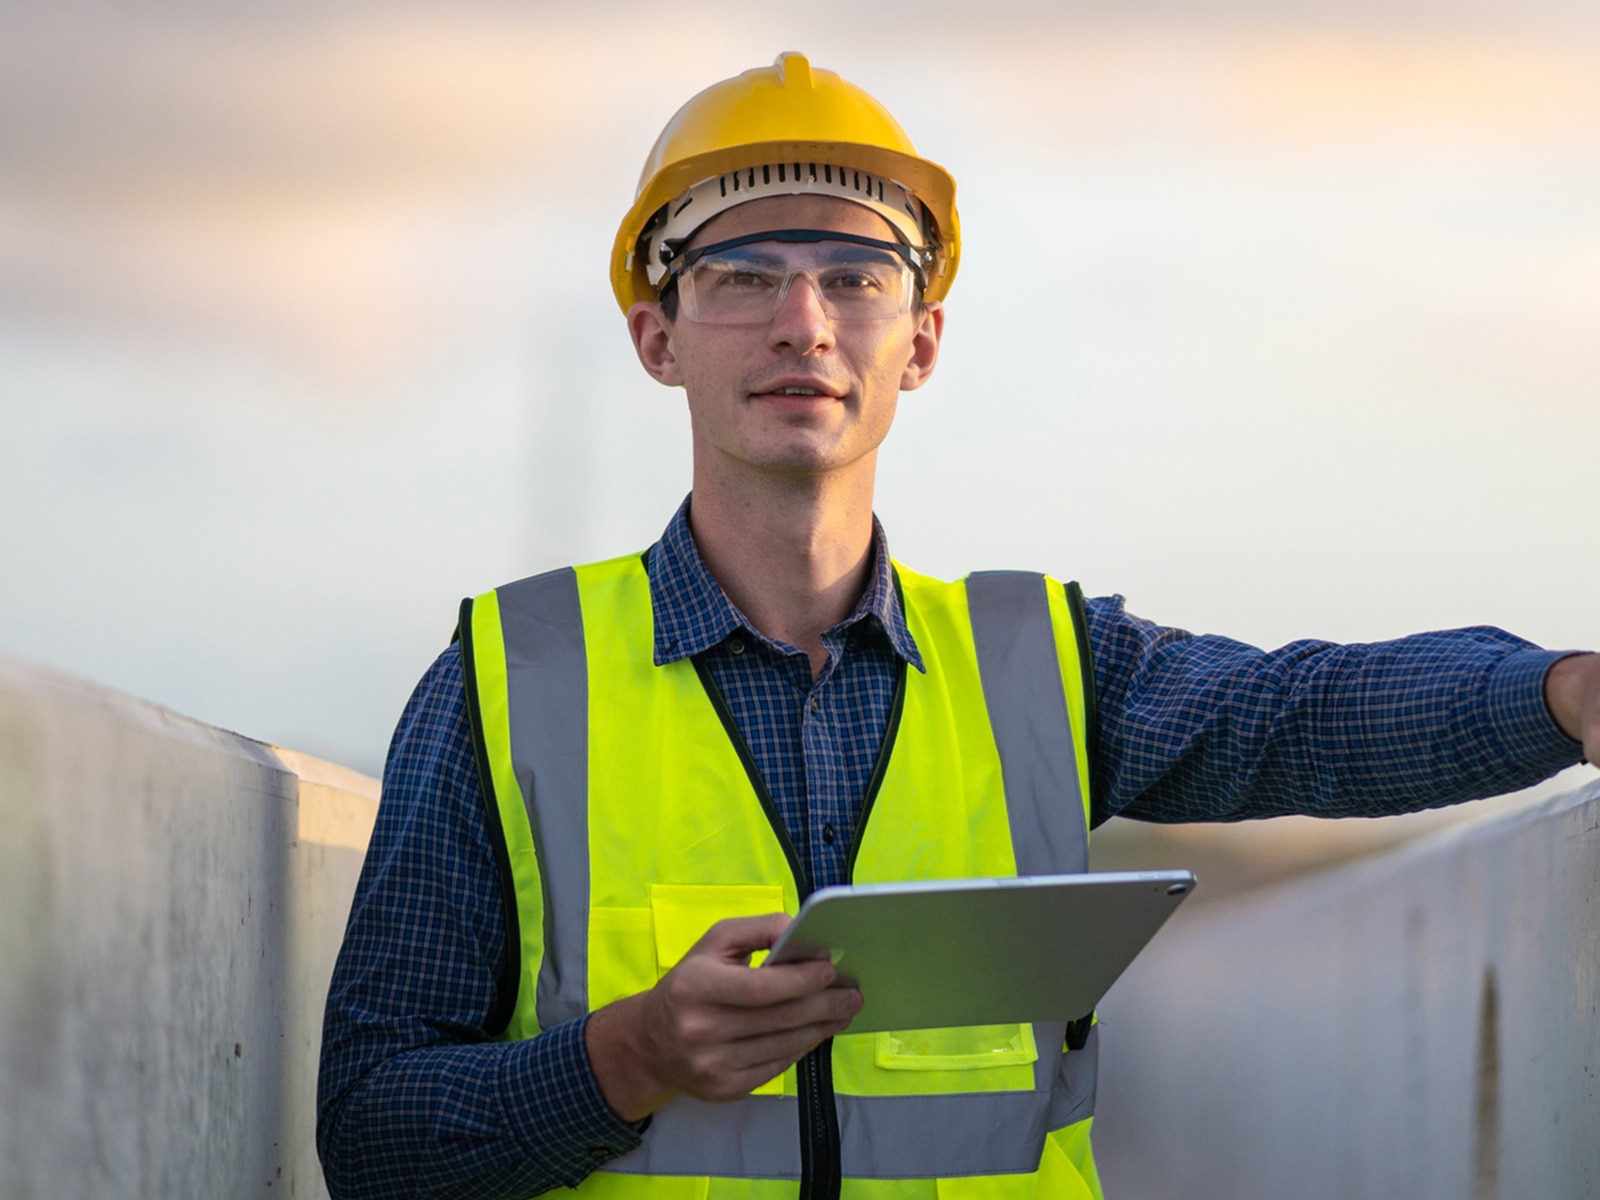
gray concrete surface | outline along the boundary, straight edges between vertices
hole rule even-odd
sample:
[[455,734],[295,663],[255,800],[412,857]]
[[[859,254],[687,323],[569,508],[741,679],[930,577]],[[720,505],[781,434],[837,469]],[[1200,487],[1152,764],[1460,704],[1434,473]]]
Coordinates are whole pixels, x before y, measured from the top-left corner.
[[0,1197],[9,1200],[106,1195],[141,1197],[325,1196],[313,1141],[315,1065],[323,995],[376,807],[376,782],[70,679],[0,660],[0,1148]]
[[1096,1134],[1107,1194],[1119,1200],[1174,1196],[1236,1200],[1403,1198],[1407,1200],[1561,1200],[1600,1196],[1600,782],[1357,864],[1200,908],[1173,920],[1102,1005],[1102,1068]]
[[[1102,1006],[1103,1065],[1096,1141],[1111,1200],[1150,1198],[1566,1198],[1600,1193],[1600,782],[1568,795],[1534,802],[1371,860],[1180,913]],[[314,1084],[322,998],[376,807],[376,781],[74,680],[0,660],[0,1200],[101,1195],[160,1197],[325,1196],[313,1142]]]

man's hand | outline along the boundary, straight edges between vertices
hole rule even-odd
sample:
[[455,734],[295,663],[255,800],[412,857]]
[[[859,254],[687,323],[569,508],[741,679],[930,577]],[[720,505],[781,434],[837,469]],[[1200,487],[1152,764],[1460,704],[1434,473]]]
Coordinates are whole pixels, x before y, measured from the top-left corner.
[[1586,761],[1600,765],[1600,654],[1591,653],[1571,656],[1557,661],[1546,675],[1544,687],[1545,700],[1552,717],[1567,736],[1583,744]]
[[750,954],[770,947],[791,921],[783,913],[718,922],[653,989],[615,1002],[591,1015],[585,1040],[595,1076],[608,1105],[624,1120],[638,1121],[680,1092],[711,1101],[736,1100],[784,1070],[825,1039],[843,1031],[863,1004],[858,990],[833,987],[836,972],[826,959],[749,968]]

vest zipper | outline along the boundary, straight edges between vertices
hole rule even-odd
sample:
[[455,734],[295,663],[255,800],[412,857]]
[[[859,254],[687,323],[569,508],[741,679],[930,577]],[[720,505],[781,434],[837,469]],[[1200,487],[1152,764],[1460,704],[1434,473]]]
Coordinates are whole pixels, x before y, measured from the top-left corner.
[[839,1200],[842,1184],[842,1161],[836,1108],[831,1077],[831,1051],[833,1038],[829,1037],[802,1059],[797,1073],[800,1093],[802,1174],[799,1195],[800,1200]]

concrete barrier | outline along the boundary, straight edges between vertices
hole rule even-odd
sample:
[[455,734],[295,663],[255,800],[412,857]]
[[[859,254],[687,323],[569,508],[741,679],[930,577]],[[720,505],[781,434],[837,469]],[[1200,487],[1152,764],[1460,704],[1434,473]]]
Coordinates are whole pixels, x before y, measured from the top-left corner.
[[0,663],[0,1200],[101,1196],[162,1197],[326,1196],[314,1148],[314,1087],[323,998],[376,808],[377,784],[371,779],[186,719],[160,708],[43,671]]
[[[1178,1195],[1200,1198],[1547,1198],[1600,1196],[1600,783],[1358,864],[1180,913],[1101,1006],[1103,1061],[1096,1143],[1112,1200]],[[314,1149],[314,1086],[323,997],[377,804],[376,781],[55,674],[0,661],[0,1200],[108,1195],[154,1197],[326,1196]]]
[[1600,782],[1351,866],[1181,913],[1138,960],[1102,1004],[1102,1068],[1095,1134],[1108,1195],[1120,1200],[1173,1196],[1237,1200],[1578,1198],[1600,1196]]

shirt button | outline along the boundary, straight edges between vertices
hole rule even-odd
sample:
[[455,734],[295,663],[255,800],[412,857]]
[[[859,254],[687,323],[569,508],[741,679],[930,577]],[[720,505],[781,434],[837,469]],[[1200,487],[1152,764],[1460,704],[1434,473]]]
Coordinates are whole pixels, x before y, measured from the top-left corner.
[[587,1149],[588,1154],[591,1159],[597,1160],[603,1160],[610,1156],[611,1151],[609,1147],[601,1146],[594,1146]]
[[735,638],[730,642],[729,647],[732,654],[739,655],[743,653],[745,649],[745,644],[741,639]]
[[807,705],[807,709],[814,714],[820,707],[820,694],[812,694],[808,700]]
[[825,823],[822,832],[822,837],[825,844],[832,845],[836,839],[835,829],[832,823]]

